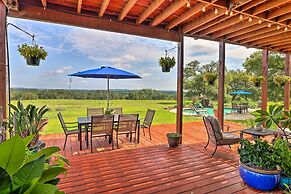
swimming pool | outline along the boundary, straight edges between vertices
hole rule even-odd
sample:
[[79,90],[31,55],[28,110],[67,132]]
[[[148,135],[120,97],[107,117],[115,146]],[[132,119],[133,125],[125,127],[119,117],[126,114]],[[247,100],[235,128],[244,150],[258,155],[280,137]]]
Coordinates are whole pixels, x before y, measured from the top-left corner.
[[[199,112],[199,110],[197,114],[197,112],[194,112],[190,109],[192,108],[184,108],[183,110],[183,114],[186,115],[209,115],[214,116],[214,113],[213,108],[202,108],[202,110],[206,110],[207,111]],[[227,114],[231,113],[232,108],[224,108],[224,114]]]

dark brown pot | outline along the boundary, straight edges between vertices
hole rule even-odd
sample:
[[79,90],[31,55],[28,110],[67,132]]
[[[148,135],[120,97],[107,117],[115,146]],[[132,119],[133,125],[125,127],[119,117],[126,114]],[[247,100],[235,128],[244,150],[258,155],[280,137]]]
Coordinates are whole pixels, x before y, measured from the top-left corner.
[[30,57],[26,58],[27,65],[34,66],[39,66],[40,62],[40,58],[33,57]]
[[167,66],[162,66],[162,72],[170,72],[171,67]]
[[179,137],[169,137],[167,134],[167,136],[169,147],[177,147],[178,146],[180,142],[181,136]]
[[210,80],[208,81],[209,85],[212,85],[213,86],[215,82],[215,80]]
[[260,82],[256,82],[255,85],[256,87],[260,87]]

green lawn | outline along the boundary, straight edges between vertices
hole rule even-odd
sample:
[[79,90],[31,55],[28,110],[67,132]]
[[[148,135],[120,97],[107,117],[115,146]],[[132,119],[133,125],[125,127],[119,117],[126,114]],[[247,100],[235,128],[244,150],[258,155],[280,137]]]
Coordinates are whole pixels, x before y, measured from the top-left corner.
[[[57,117],[57,112],[61,111],[63,115],[66,122],[70,122],[77,121],[77,118],[81,116],[86,116],[86,111],[87,107],[106,107],[106,100],[63,100],[56,99],[52,100],[27,100],[21,101],[25,104],[31,103],[37,106],[47,105],[51,110],[45,115],[50,119],[47,127],[43,133],[48,134],[59,133],[63,133]],[[138,113],[143,119],[148,108],[153,109],[157,111],[154,120],[154,125],[161,124],[170,124],[176,122],[176,114],[164,109],[164,107],[169,107],[175,106],[176,102],[175,101],[159,100],[114,100],[110,101],[110,107],[122,107],[124,113]],[[202,120],[201,119],[189,116],[184,116],[184,122],[188,122],[198,120]],[[11,103],[15,103],[15,101]]]

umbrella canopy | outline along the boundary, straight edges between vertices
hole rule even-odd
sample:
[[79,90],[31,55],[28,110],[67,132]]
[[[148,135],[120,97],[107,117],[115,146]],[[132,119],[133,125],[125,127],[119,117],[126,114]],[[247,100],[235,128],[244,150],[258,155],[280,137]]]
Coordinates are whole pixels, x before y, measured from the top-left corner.
[[250,95],[253,93],[251,92],[250,92],[242,90],[239,90],[237,91],[232,92],[229,94],[234,95]]
[[73,76],[85,78],[102,78],[107,79],[107,109],[109,109],[109,80],[112,79],[132,79],[137,78],[141,79],[141,77],[135,74],[119,69],[112,67],[107,66],[103,66],[100,68],[88,70],[83,71],[67,75],[69,76]]

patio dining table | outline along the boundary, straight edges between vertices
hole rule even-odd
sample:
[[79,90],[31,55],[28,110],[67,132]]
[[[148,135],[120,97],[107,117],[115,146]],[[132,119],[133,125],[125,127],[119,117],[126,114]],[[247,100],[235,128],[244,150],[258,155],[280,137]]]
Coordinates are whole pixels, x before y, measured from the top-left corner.
[[[89,146],[88,133],[88,127],[91,123],[91,117],[78,117],[78,128],[80,136],[80,150],[82,150],[82,126],[85,126],[87,138],[86,143],[87,143],[87,147]],[[137,134],[137,143],[139,143],[140,137],[140,118],[138,118],[138,122],[137,125],[138,123]],[[114,114],[114,124],[118,124],[118,116],[119,116],[118,114]]]

